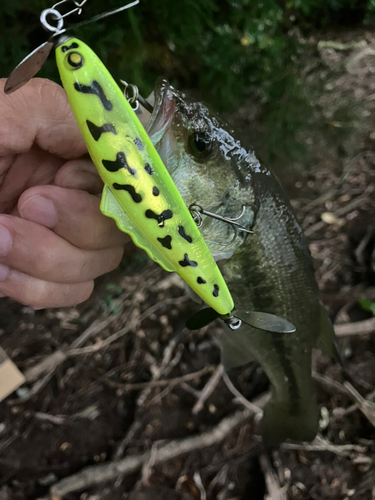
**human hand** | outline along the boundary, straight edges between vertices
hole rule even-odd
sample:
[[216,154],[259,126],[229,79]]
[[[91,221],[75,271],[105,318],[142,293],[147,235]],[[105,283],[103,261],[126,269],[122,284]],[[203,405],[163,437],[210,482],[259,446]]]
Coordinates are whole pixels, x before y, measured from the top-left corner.
[[35,79],[13,94],[8,96],[3,93],[5,79],[0,79],[0,296],[7,296],[36,309],[74,305],[87,299],[93,290],[93,279],[116,268],[122,257],[124,243],[129,240],[128,236],[118,230],[113,220],[105,217],[99,211],[100,200],[96,195],[101,192],[102,184],[91,161],[83,157],[87,151],[63,89],[54,83],[43,79]]

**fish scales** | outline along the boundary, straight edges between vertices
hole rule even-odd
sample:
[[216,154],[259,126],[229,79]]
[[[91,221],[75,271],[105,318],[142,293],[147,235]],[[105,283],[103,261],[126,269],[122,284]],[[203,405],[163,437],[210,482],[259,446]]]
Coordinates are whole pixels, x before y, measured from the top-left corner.
[[[313,385],[311,375],[311,351],[317,345],[320,328],[320,313],[321,309],[311,261],[305,239],[287,200],[279,194],[280,187],[273,177],[257,173],[254,183],[256,195],[259,200],[259,206],[254,227],[254,237],[250,236],[234,256],[222,265],[222,272],[232,293],[236,307],[263,311],[272,313],[288,319],[297,327],[297,331],[291,335],[264,334],[246,325],[241,328],[241,332],[225,333],[224,347],[228,345],[231,355],[227,361],[229,366],[238,364],[240,355],[243,362],[248,361],[252,356],[260,362],[268,376],[273,388],[273,397],[265,411],[263,424],[266,440],[271,444],[289,438],[304,440],[312,440],[317,432],[318,422],[318,410],[313,393]],[[235,270],[239,266],[242,270],[242,278],[239,280]],[[241,352],[232,351],[233,342],[240,347]]]
[[[225,217],[236,217],[245,206],[244,215],[239,221],[244,227],[252,229],[253,234],[236,233],[230,225],[207,217],[202,224],[201,231],[224,276],[234,300],[236,310],[266,312],[285,318],[296,326],[296,332],[288,334],[272,333],[254,328],[243,323],[240,329],[233,331],[226,328],[221,338],[223,363],[228,368],[242,365],[254,359],[260,363],[271,382],[272,396],[265,409],[262,425],[265,441],[272,446],[288,438],[299,440],[312,440],[317,433],[319,413],[313,390],[311,371],[312,348],[320,347],[331,356],[337,355],[334,343],[334,333],[326,312],[321,303],[307,242],[290,204],[277,180],[270,171],[259,163],[252,151],[247,151],[235,137],[232,131],[226,126],[202,104],[191,101],[182,94],[171,89],[167,82],[160,80],[155,88],[155,107],[147,128],[186,204],[199,203],[206,209]],[[166,125],[162,111],[175,105],[173,118]],[[202,139],[208,148],[202,148]]]

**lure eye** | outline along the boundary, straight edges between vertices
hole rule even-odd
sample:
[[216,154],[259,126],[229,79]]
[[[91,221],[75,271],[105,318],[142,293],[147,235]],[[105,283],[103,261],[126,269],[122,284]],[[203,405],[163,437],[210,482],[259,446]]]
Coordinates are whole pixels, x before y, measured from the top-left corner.
[[188,142],[188,149],[189,153],[198,158],[205,158],[211,153],[212,149],[212,142],[208,134],[195,132],[189,137]]
[[84,63],[84,59],[82,55],[80,53],[76,52],[70,52],[67,56],[66,61],[67,59],[68,64],[74,69],[78,69],[82,67]]

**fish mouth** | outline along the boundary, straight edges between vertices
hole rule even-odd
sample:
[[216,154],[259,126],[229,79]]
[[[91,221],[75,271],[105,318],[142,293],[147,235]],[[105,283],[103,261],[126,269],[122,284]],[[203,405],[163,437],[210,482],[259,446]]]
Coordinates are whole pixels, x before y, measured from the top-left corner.
[[155,147],[159,147],[158,146],[169,129],[176,109],[176,90],[170,85],[168,81],[160,77],[156,82],[154,92],[155,101],[152,113],[146,126],[146,130]]

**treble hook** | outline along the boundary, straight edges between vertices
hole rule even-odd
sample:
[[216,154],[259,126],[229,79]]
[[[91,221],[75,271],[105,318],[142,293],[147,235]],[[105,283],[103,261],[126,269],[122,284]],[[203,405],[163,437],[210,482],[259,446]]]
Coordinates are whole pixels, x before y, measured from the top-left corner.
[[237,217],[231,218],[222,216],[206,210],[200,205],[196,203],[193,203],[189,206],[189,210],[193,218],[196,223],[198,228],[202,227],[203,222],[202,215],[205,215],[213,218],[230,224],[239,230],[253,235],[253,231],[246,228],[237,222],[235,222],[242,218],[245,212],[246,208],[247,207],[243,206],[241,214]]

